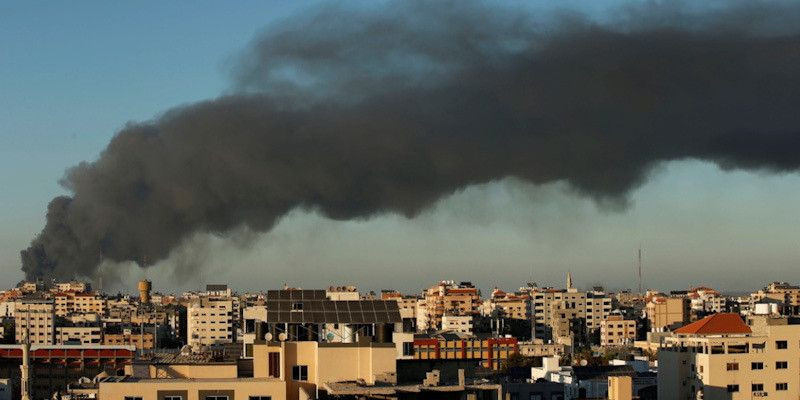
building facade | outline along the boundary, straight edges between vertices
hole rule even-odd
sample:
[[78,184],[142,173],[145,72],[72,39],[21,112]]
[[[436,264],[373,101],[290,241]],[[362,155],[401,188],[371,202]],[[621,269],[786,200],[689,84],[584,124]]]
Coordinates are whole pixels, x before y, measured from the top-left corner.
[[719,313],[674,330],[673,336],[663,339],[659,352],[658,397],[666,399],[681,399],[730,400],[759,398],[796,399],[800,394],[800,374],[797,373],[800,361],[800,325],[789,324],[787,319],[774,319],[767,317],[754,317],[746,325],[738,314]]

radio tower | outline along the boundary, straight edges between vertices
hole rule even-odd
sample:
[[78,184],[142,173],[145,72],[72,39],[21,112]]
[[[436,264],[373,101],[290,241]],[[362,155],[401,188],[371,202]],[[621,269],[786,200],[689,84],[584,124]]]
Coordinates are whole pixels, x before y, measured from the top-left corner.
[[638,252],[637,268],[638,270],[638,293],[640,294],[644,293],[642,291],[642,252],[641,247],[639,247]]

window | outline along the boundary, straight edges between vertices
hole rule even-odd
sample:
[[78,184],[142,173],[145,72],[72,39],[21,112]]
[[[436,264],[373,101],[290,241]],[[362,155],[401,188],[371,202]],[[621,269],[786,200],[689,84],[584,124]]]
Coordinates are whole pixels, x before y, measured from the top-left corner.
[[540,393],[531,393],[529,399],[530,400],[543,400],[542,394]]
[[272,399],[271,396],[249,396],[249,400],[270,400]]
[[280,352],[269,352],[268,357],[268,377],[280,378]]
[[763,390],[763,384],[759,383],[755,383],[751,385],[751,391],[756,392],[764,391]]
[[731,385],[727,385],[727,392],[731,393],[738,392],[739,392],[739,385],[737,384],[729,384]]
[[303,309],[303,303],[299,302],[294,302],[296,303],[292,303],[292,310],[295,311],[302,311]]
[[776,383],[776,391],[784,391],[788,390],[788,383]]
[[125,400],[142,400],[142,397],[125,396],[124,399]]
[[754,370],[760,370],[764,368],[764,366],[762,362],[752,362],[751,365],[751,369]]
[[414,354],[414,346],[413,342],[404,342],[403,345],[403,356],[413,356]]
[[780,340],[775,342],[776,344],[776,348],[779,349],[787,349],[788,347],[788,342],[785,340]]
[[205,400],[228,400],[229,398],[228,396],[222,395],[211,395],[205,397]]
[[304,365],[296,365],[298,366],[293,366],[292,371],[292,379],[298,381],[304,381],[308,380],[308,367]]
[[171,396],[164,396],[164,400],[182,400],[182,396],[173,395]]
[[739,369],[739,364],[734,362],[735,363],[727,363],[726,368],[727,371],[738,371]]
[[776,369],[787,369],[788,367],[788,362],[786,361],[777,361],[776,364]]

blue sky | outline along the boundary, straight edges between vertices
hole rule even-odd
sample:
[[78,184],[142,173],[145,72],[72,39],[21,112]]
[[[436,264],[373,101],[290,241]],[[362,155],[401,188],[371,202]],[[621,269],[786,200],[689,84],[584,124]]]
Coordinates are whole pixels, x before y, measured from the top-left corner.
[[[656,270],[650,275],[652,286],[668,289],[691,283],[705,283],[731,289],[754,289],[773,279],[797,281],[800,181],[797,175],[771,176],[739,172],[725,173],[708,164],[687,161],[667,165],[652,182],[633,194],[633,208],[620,211],[603,210],[555,185],[539,189],[515,182],[504,182],[467,190],[439,203],[436,208],[413,222],[389,215],[369,221],[334,223],[313,215],[293,213],[272,234],[262,235],[244,247],[216,238],[205,238],[219,254],[199,277],[214,276],[250,289],[277,286],[285,280],[298,285],[326,285],[332,280],[351,280],[376,289],[396,267],[417,272],[395,283],[402,289],[415,289],[437,279],[472,279],[484,285],[499,285],[512,289],[528,279],[532,267],[538,280],[560,285],[563,270],[572,269],[585,286],[608,278],[610,287],[631,287],[618,281],[628,279],[634,249],[642,242]],[[212,2],[18,2],[0,3],[0,286],[8,286],[21,279],[18,253],[41,228],[47,203],[54,196],[66,192],[57,184],[65,169],[82,161],[95,159],[118,129],[129,121],[149,120],[170,107],[217,96],[229,88],[229,71],[237,55],[271,21],[313,6],[318,2],[276,1]],[[169,262],[148,271],[131,270],[131,278],[150,275],[169,280]],[[596,14],[610,2],[569,2]],[[242,273],[230,273],[227,264],[237,264]],[[264,278],[261,284],[247,279],[254,274]],[[433,277],[426,265],[437,268],[441,273]],[[203,283],[171,282],[176,287]]]

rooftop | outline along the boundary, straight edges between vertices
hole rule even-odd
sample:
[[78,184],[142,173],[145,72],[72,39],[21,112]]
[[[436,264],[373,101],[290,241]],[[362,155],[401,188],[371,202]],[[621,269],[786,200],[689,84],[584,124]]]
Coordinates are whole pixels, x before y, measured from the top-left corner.
[[753,332],[751,330],[738,314],[732,313],[717,313],[679,328],[675,330],[675,333],[680,334],[708,335],[727,334],[748,334]]

